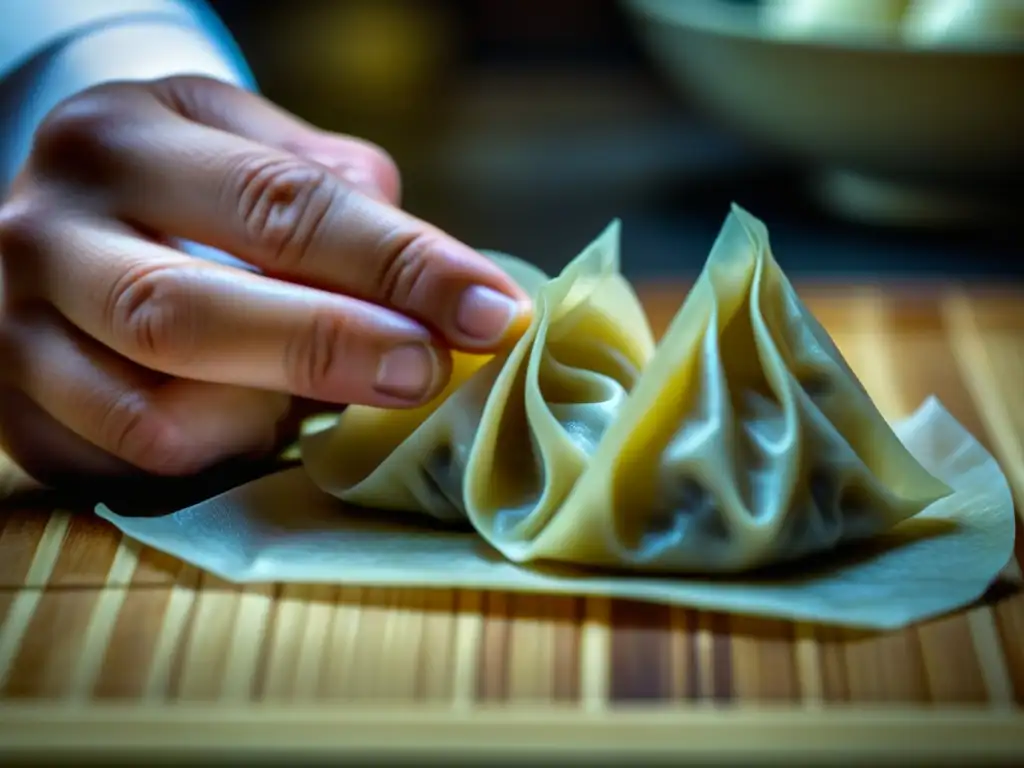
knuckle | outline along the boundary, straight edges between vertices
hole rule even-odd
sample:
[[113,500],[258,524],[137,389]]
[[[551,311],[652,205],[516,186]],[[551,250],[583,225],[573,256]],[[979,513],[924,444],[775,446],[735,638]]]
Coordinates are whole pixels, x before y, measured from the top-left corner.
[[379,145],[364,139],[345,136],[347,137],[333,137],[325,141],[311,144],[308,138],[299,138],[281,142],[280,148],[288,153],[301,157],[309,156],[314,152],[320,162],[344,179],[351,175],[369,177],[385,190],[396,190],[400,183],[401,174],[397,164],[388,151]]
[[194,357],[198,340],[195,313],[195,293],[192,279],[182,266],[158,264],[140,264],[126,271],[112,287],[106,302],[105,315],[112,337],[132,352],[150,360],[160,360],[162,366],[177,367],[187,365]]
[[387,304],[400,308],[409,307],[415,303],[415,297],[427,293],[430,268],[430,254],[435,244],[435,236],[429,233],[412,233],[396,231],[383,238],[378,249],[378,265],[377,284],[381,299]]
[[50,234],[52,217],[42,206],[23,199],[9,201],[0,208],[0,258],[6,263],[21,261],[41,255],[46,249]]
[[298,395],[329,400],[337,392],[336,371],[341,369],[346,353],[348,331],[344,320],[318,311],[312,318],[310,322],[297,332],[287,347],[285,352],[286,380],[292,392]]
[[397,192],[401,185],[400,181],[401,175],[397,164],[391,155],[383,148],[375,144],[367,143],[368,163],[384,187],[389,188]]
[[20,196],[0,207],[0,306],[47,293],[47,270],[53,268],[53,256],[59,254],[59,250],[53,241],[55,237],[54,226],[55,216],[46,206]]
[[194,454],[177,423],[153,405],[145,395],[137,391],[129,390],[110,402],[100,420],[100,442],[111,450],[115,455],[148,473],[162,475],[183,475],[192,473],[198,469],[193,458]]
[[257,247],[272,268],[291,269],[301,264],[315,246],[329,213],[334,206],[343,205],[346,193],[324,170],[295,158],[247,156],[238,163],[229,192],[235,204],[246,238]]
[[35,169],[44,175],[66,177],[70,174],[75,178],[90,183],[106,183],[119,168],[119,156],[131,130],[126,114],[133,90],[121,84],[113,84],[86,90],[60,103],[46,116],[36,132],[32,149],[32,162]]
[[396,163],[391,155],[388,151],[378,144],[363,140],[363,143],[372,162],[381,170],[398,173],[398,168]]

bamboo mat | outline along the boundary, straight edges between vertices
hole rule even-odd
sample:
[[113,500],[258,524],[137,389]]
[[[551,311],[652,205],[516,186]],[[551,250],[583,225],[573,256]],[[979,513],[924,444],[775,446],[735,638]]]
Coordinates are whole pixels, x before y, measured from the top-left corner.
[[[24,511],[5,515],[0,540],[0,746],[89,748],[124,738],[128,725],[138,747],[202,746],[395,747],[403,738],[418,749],[572,747],[737,751],[754,757],[801,749],[896,750],[898,739],[912,739],[947,756],[972,749],[1024,753],[1024,593],[997,589],[982,605],[902,631],[875,635],[602,599],[457,591],[308,586],[234,587],[120,537],[89,513]],[[807,288],[800,290],[887,417],[906,415],[932,392],[998,458],[1020,503],[1024,487],[1024,295],[1002,289],[964,291],[897,287]],[[640,289],[656,331],[661,331],[677,308],[684,285]],[[1017,558],[1024,563],[1024,536],[1018,533]]]

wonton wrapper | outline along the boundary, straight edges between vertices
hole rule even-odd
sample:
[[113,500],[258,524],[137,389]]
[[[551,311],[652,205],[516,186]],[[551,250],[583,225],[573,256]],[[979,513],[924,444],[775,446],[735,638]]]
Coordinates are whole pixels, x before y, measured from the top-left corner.
[[653,353],[654,341],[644,313],[631,287],[619,273],[618,230],[616,221],[554,280],[506,255],[491,254],[535,299],[535,319],[509,352],[492,358],[455,354],[453,377],[447,389],[431,404],[411,412],[351,406],[339,418],[333,430],[304,438],[302,458],[311,477],[325,490],[350,503],[368,507],[426,513],[442,520],[471,522],[485,537],[512,541],[529,538],[555,514],[585,468],[587,460]]
[[952,492],[914,459],[889,427],[820,325],[804,308],[770,252],[764,224],[734,206],[699,279],[652,358],[652,336],[636,296],[618,272],[618,227],[614,224],[556,278],[534,289],[537,317],[512,351],[491,359],[459,357],[449,391],[427,408],[404,412],[352,406],[342,414],[333,429],[306,436],[301,454],[310,476],[323,489],[345,501],[367,507],[426,513],[446,521],[465,520],[508,559],[519,562],[541,560],[665,572],[737,572],[830,550],[841,543],[876,536]]
[[[121,515],[100,504],[96,512],[136,542],[149,545],[233,583],[289,582],[391,587],[430,587],[618,597],[718,611],[874,629],[894,629],[968,605],[979,598],[1013,557],[1015,520],[1012,497],[1005,477],[993,457],[934,399],[929,399],[912,415],[894,425],[901,440],[926,468],[956,491],[870,543],[809,564],[728,578],[674,577],[523,566],[502,557],[474,533],[411,523],[394,515],[356,511],[319,490],[302,466],[269,475],[167,516]],[[107,587],[128,587],[133,581],[131,569],[113,569]]]

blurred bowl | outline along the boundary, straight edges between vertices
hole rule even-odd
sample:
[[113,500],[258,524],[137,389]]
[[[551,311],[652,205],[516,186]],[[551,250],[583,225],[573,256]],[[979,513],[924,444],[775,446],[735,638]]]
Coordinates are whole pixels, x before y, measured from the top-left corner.
[[1008,202],[1021,188],[1024,169],[1024,47],[1004,45],[917,48],[891,41],[866,39],[790,39],[771,34],[762,27],[757,7],[714,0],[624,0],[654,61],[676,87],[728,127],[764,147],[807,161],[819,169],[815,185],[824,204],[844,216],[877,222],[939,224],[972,221],[1019,210],[1019,200]]

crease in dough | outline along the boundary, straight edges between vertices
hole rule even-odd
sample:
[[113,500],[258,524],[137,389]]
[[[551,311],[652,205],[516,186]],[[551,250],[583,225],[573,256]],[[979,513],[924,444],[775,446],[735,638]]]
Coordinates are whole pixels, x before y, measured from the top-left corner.
[[666,572],[735,573],[828,551],[843,543],[875,537],[953,492],[925,470],[899,440],[822,327],[803,305],[772,255],[764,223],[734,205],[698,280],[669,327],[656,352],[560,512],[523,559],[547,559],[618,568]]
[[314,482],[341,500],[364,507],[420,513],[451,523],[469,525],[505,557],[515,562],[548,561],[650,572],[735,573],[828,551],[842,544],[879,535],[952,492],[926,471],[899,440],[822,327],[803,306],[772,254],[765,225],[734,205],[700,276],[657,348],[637,296],[619,272],[619,225],[616,221],[553,280],[515,258],[494,254],[494,258],[535,297],[535,317],[514,347],[495,357],[457,356],[451,384],[432,404],[409,412],[350,406],[332,427],[302,437],[302,458]]
[[448,522],[470,524],[486,537],[510,541],[527,540],[553,515],[586,466],[587,459],[654,351],[654,339],[635,293],[619,272],[619,225],[616,221],[553,280],[520,261],[500,254],[488,253],[535,298],[534,319],[513,348],[495,357],[455,355],[453,379],[439,397],[420,409],[400,411],[354,406],[343,411],[332,428],[302,436],[301,456],[311,477],[324,490],[349,503],[365,507],[423,513]]

